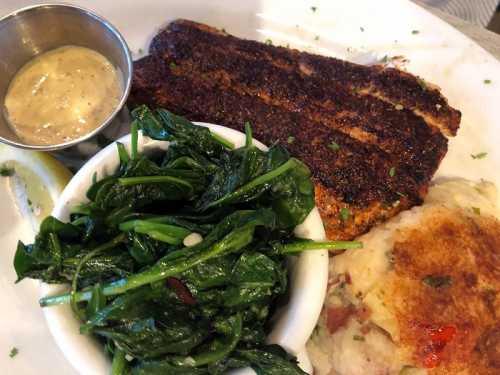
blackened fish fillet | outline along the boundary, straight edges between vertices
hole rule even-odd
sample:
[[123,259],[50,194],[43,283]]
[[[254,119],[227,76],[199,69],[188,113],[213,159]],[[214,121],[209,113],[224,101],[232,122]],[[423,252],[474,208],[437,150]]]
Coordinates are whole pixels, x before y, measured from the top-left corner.
[[208,26],[184,20],[178,20],[170,24],[152,40],[149,56],[135,62],[134,79],[130,100],[133,105],[142,104],[165,107],[194,121],[213,122],[243,131],[245,121],[251,122],[256,138],[267,144],[281,143],[311,168],[316,186],[316,199],[329,239],[350,239],[366,231],[372,226],[420,202],[426,192],[429,182],[447,151],[447,135],[455,135],[460,121],[460,112],[450,107],[443,96],[420,79],[400,70],[375,66],[363,66],[336,59],[236,38]]

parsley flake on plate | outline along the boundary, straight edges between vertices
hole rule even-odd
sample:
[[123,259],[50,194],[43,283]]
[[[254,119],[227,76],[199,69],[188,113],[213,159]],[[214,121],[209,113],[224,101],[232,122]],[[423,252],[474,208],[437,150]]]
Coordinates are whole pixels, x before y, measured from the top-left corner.
[[485,158],[488,154],[487,152],[482,152],[475,154],[471,154],[472,159],[481,159]]
[[5,177],[10,177],[14,175],[15,174],[15,170],[12,168],[10,168],[5,166],[1,166],[0,169],[0,176]]
[[18,348],[14,347],[10,350],[9,356],[10,358],[14,358],[19,352]]

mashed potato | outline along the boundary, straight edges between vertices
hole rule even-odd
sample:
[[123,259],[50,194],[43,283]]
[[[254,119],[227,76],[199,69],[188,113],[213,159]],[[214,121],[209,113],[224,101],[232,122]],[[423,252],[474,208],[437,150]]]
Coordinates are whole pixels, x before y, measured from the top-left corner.
[[500,374],[500,223],[498,216],[496,190],[492,184],[484,181],[477,183],[460,179],[442,180],[431,187],[423,206],[404,212],[360,238],[365,248],[348,251],[331,259],[328,294],[318,326],[308,344],[308,349],[317,375],[424,374]]

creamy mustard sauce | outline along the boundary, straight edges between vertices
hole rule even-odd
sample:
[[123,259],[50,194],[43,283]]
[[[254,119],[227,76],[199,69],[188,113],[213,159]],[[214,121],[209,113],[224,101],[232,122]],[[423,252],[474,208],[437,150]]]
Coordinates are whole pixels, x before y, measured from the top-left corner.
[[5,100],[6,116],[12,128],[22,141],[35,145],[51,145],[63,143],[80,137],[90,132],[100,125],[114,110],[120,99],[122,91],[121,77],[116,68],[101,54],[91,49],[75,46],[65,46],[47,52],[35,57],[17,72],[9,86]]

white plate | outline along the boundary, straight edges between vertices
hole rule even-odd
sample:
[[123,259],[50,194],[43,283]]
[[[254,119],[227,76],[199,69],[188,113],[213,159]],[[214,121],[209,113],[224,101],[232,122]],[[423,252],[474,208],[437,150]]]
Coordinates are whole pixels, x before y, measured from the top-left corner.
[[[373,57],[404,55],[411,61],[405,67],[411,72],[439,85],[452,105],[463,112],[462,124],[457,137],[451,140],[449,151],[438,172],[439,175],[460,176],[473,179],[486,178],[500,186],[500,150],[498,146],[500,139],[500,63],[482,48],[439,19],[407,0],[387,0],[383,1],[363,0],[338,1],[328,0],[295,1],[287,0],[202,0],[135,0],[105,1],[89,0],[72,2],[92,9],[108,19],[122,32],[135,56],[146,51],[149,41],[159,28],[172,19],[183,17],[225,28],[229,32],[241,37],[263,40],[271,38],[275,44],[289,44],[294,47],[320,53],[363,62],[373,61]],[[15,321],[3,318],[0,322],[0,368],[7,374],[38,374],[73,375],[46,329],[38,329],[33,337],[26,334],[27,327],[45,325],[41,311],[36,310],[36,304],[18,296],[26,303],[25,314],[19,314]],[[0,298],[0,311],[7,311],[14,302],[12,296],[23,288],[13,285],[13,271],[9,269],[14,251],[15,240],[1,236],[4,250],[0,255],[4,272],[0,276],[3,289]],[[36,3],[32,1],[1,0],[0,13],[5,14],[23,6]],[[10,359],[8,354],[12,346],[18,346],[20,351],[16,359]],[[472,160],[470,153],[488,152],[488,156],[480,160]],[[484,79],[490,79],[492,84],[484,84]],[[316,12],[311,12],[311,6],[316,6]],[[412,30],[418,30],[419,34],[412,34]]]

